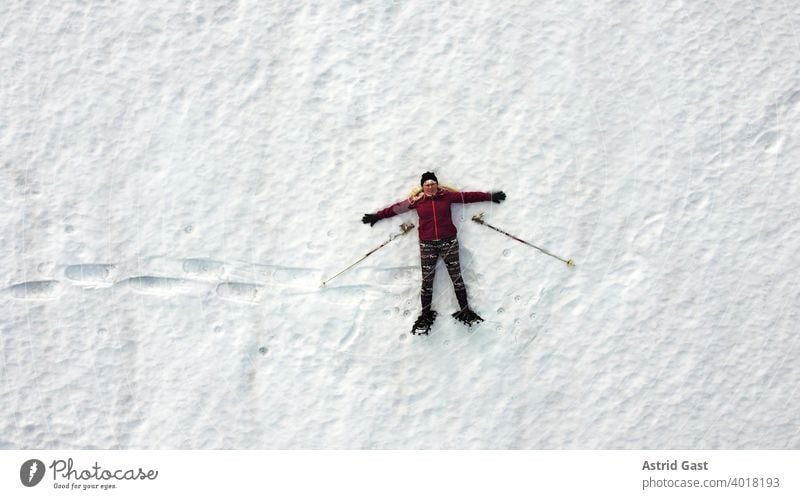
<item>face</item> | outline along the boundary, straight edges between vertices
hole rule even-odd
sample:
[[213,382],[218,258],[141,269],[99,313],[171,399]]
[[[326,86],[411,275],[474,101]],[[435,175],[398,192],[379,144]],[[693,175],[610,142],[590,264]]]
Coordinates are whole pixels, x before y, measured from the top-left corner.
[[423,191],[426,196],[432,196],[436,194],[438,190],[438,183],[432,180],[427,180],[422,184]]

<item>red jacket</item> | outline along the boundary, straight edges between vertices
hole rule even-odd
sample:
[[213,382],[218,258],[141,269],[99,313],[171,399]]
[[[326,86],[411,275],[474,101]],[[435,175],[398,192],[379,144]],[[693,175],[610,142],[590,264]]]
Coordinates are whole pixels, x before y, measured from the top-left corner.
[[405,200],[394,204],[376,213],[379,219],[388,218],[415,208],[419,217],[419,239],[425,241],[455,237],[457,232],[456,227],[452,224],[451,211],[451,203],[458,203],[464,204],[491,200],[491,194],[487,192],[457,192],[440,190],[432,197],[424,196],[417,201]]

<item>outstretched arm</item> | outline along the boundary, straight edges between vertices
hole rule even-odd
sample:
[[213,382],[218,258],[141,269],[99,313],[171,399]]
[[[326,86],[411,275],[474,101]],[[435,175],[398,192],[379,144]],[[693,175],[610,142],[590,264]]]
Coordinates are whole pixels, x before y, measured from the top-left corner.
[[398,202],[373,214],[365,214],[362,218],[362,222],[371,226],[373,226],[378,221],[385,218],[389,218],[408,211],[411,209],[412,204],[410,200],[404,200],[399,202]]
[[461,203],[465,204],[479,202],[492,201],[499,204],[502,201],[507,197],[503,191],[494,192],[494,193],[484,192],[453,192],[449,194],[453,202]]

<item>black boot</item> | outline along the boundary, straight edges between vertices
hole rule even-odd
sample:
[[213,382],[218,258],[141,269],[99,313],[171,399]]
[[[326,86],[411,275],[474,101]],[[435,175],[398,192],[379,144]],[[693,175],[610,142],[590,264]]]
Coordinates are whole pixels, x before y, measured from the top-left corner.
[[455,319],[465,324],[470,327],[474,324],[478,323],[483,322],[482,318],[468,307],[465,307],[459,311],[452,314]]
[[429,309],[423,311],[417,319],[412,327],[411,334],[416,335],[429,335],[433,323],[434,323],[437,313],[436,311],[430,310]]

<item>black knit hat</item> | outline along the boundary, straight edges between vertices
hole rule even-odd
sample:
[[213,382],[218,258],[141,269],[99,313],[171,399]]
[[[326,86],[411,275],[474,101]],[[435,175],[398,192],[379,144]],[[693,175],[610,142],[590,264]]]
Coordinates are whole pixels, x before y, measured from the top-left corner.
[[433,172],[428,171],[423,174],[421,178],[420,185],[422,185],[428,180],[432,180],[436,182],[438,185],[438,180],[436,176]]

